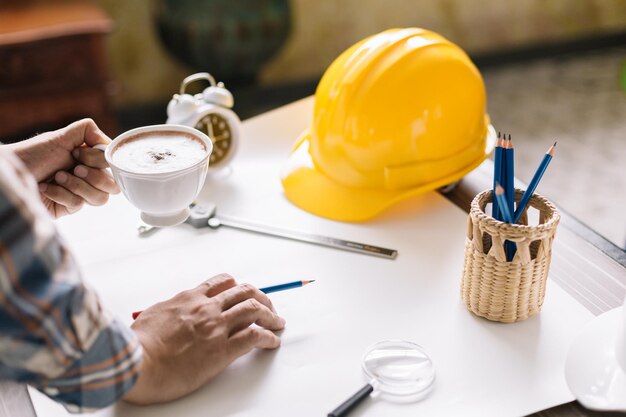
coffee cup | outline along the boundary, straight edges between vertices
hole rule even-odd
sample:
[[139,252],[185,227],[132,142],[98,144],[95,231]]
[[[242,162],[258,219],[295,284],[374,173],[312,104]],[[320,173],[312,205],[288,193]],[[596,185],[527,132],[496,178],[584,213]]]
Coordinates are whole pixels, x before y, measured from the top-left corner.
[[213,148],[211,140],[202,132],[187,126],[167,124],[141,127],[124,132],[107,145],[95,145],[94,148],[102,150],[115,180],[128,200],[141,211],[141,219],[147,224],[160,227],[177,225],[185,221],[189,215],[189,207],[202,189],[207,173],[209,158]]

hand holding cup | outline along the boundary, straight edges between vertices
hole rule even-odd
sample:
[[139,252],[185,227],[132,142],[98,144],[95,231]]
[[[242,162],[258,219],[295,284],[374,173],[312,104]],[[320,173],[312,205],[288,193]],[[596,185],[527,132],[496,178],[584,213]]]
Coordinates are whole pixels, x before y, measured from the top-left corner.
[[141,218],[147,224],[160,227],[171,226],[184,222],[189,214],[189,206],[197,196],[202,188],[208,169],[209,158],[212,151],[212,141],[203,133],[190,127],[179,125],[153,125],[130,130],[119,136],[108,145],[95,145],[94,148],[104,151],[104,156],[117,183],[128,200],[141,211]]

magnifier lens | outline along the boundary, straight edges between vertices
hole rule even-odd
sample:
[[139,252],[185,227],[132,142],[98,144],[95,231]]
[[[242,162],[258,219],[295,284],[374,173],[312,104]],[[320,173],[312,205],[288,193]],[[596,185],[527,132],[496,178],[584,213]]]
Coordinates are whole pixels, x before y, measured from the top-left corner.
[[435,373],[432,361],[421,346],[407,341],[383,341],[372,346],[363,357],[362,368],[369,379],[375,381],[374,386],[386,400],[398,402],[407,402],[416,401],[424,397],[429,391],[434,381]]

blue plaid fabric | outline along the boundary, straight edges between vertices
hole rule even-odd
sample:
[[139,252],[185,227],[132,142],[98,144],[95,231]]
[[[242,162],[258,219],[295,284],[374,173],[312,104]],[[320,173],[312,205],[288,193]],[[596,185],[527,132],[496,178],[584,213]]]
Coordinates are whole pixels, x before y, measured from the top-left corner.
[[63,403],[70,412],[83,412],[108,406],[113,403],[132,387],[137,377],[142,355],[141,346],[133,332],[115,319],[103,308],[96,294],[81,281],[79,270],[56,232],[51,218],[41,202],[35,181],[17,158],[7,150],[0,149],[0,378],[28,383],[55,400]]

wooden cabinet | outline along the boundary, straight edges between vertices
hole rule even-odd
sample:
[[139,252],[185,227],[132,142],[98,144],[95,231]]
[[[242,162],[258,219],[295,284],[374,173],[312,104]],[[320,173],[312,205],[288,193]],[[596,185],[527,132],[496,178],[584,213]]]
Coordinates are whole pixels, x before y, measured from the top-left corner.
[[60,127],[82,117],[92,117],[104,131],[112,136],[116,134],[116,124],[110,105],[111,84],[108,73],[104,37],[112,30],[112,22],[99,7],[90,2],[40,2],[19,1],[0,4],[0,141],[11,141],[30,136],[35,133]]

